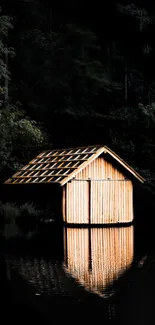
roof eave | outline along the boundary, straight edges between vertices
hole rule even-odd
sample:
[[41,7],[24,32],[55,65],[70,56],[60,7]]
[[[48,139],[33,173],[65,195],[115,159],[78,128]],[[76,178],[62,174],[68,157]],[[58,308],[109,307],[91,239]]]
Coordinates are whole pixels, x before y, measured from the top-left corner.
[[110,149],[106,146],[104,147],[105,149],[105,151],[103,152],[107,153],[116,160],[126,169],[136,178],[142,183],[146,182],[145,181],[145,179],[130,166],[115,153]]

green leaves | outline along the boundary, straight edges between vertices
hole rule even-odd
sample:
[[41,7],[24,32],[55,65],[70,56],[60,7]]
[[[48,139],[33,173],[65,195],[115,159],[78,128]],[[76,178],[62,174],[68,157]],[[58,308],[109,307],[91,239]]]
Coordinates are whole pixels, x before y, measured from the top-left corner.
[[[8,16],[4,15],[1,15],[1,7],[0,9],[0,87],[3,87],[0,89],[3,89],[3,93],[5,93],[6,89],[4,88],[5,80],[10,80],[10,73],[8,70],[8,63],[6,58],[11,57],[15,55],[14,50],[13,48],[6,45],[7,43],[8,34],[9,30],[13,28],[12,22],[12,18]],[[0,101],[0,108],[2,103]],[[2,94],[0,91],[0,95]]]
[[37,151],[37,150],[41,150],[43,144],[46,139],[46,135],[37,124],[36,121],[30,120],[27,116],[26,118],[25,112],[17,107],[10,106],[3,108],[0,112],[0,126],[1,124],[0,131],[0,172],[5,168],[3,167],[8,167],[15,170],[17,169],[27,162],[27,160],[31,159]]
[[119,3],[118,5],[117,3],[117,10],[121,13],[126,15],[130,15],[135,18],[135,20],[139,22],[140,30],[141,32],[148,24],[152,23],[153,20],[152,17],[149,16],[147,10],[145,8],[141,8],[134,5],[136,4],[133,4],[123,5]]
[[10,29],[14,28],[13,27],[12,22],[12,18],[8,16],[4,15],[1,14],[2,11],[0,7],[0,38],[5,37],[9,36],[8,35],[9,28]]

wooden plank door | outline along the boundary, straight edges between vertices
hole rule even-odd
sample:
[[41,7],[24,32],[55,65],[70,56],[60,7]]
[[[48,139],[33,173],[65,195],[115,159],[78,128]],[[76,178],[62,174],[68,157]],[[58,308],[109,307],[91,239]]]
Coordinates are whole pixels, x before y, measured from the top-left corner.
[[91,223],[94,224],[103,224],[110,223],[109,213],[109,209],[111,209],[112,199],[110,191],[111,189],[111,185],[112,185],[109,181],[99,180],[92,180],[91,183],[91,196],[90,200],[91,204]]
[[89,214],[89,182],[85,180],[73,180],[69,183],[67,183],[66,208],[66,219],[67,223],[78,224],[88,224],[90,219]]

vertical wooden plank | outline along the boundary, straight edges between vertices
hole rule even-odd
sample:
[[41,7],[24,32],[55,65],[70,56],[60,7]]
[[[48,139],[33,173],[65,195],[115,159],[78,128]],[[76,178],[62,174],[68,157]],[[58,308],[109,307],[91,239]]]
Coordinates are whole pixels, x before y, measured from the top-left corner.
[[122,181],[122,222],[124,222],[124,187],[125,181]]
[[73,207],[74,215],[74,219],[76,223],[77,221],[77,213],[76,204],[77,198],[76,185],[77,181],[75,179],[73,182],[74,186],[73,184],[73,203],[74,209]]
[[[110,222],[113,222],[114,218],[113,210],[114,204],[113,188],[113,181],[112,180],[110,181],[111,185],[110,183],[111,188],[110,201],[110,207],[111,205],[110,210]],[[112,178],[112,167],[111,169],[111,180]]]
[[128,217],[127,218],[128,214],[128,206],[127,202],[128,198],[128,194],[127,190],[128,186],[128,182],[126,179],[125,186],[125,214],[127,219]]
[[130,183],[131,192],[130,197],[130,203],[131,201],[130,205],[131,215],[130,220],[132,221],[134,218],[133,201],[133,185],[131,180]]
[[99,184],[99,212],[100,224],[102,224],[103,223],[102,218],[102,181],[100,181]]
[[72,190],[72,186],[73,182],[72,180],[69,184],[69,193],[70,207],[71,221],[72,222],[74,222],[73,209],[73,201]]
[[74,215],[73,202],[74,204],[73,199],[73,182],[72,180],[69,184],[69,189],[70,203],[70,208],[71,222],[74,223]]
[[68,185],[68,189],[67,187],[68,193],[68,215],[69,223],[71,223],[72,222],[71,217],[71,207],[70,194],[70,183],[66,184]]
[[72,217],[72,207],[71,192],[71,184],[69,181],[68,185],[68,189],[69,201],[69,215],[70,223],[72,223],[73,222]]
[[131,181],[131,196],[132,194],[131,202],[132,216],[132,221],[134,218],[134,208],[133,195],[133,184]]
[[129,200],[130,196],[130,184],[128,180],[127,193],[127,208],[128,212],[127,213],[128,218],[130,218],[130,204]]
[[67,198],[68,212],[67,210],[68,217],[67,215],[69,224],[71,222],[70,217],[70,209],[71,211],[70,202],[70,197],[69,193],[70,195],[69,190],[69,182],[67,185]]
[[96,219],[97,223],[101,224],[100,223],[100,221],[99,208],[100,204],[99,197],[100,199],[99,194],[99,182],[98,181],[94,182],[96,183],[96,193],[97,197],[96,204],[97,212]]
[[62,193],[62,214],[63,222],[66,222],[66,205],[65,190],[65,186],[63,186]]
[[82,191],[81,195],[81,199],[80,197],[82,208],[82,222],[84,225],[85,221],[85,214],[84,203],[84,199],[87,200],[87,194],[85,186],[85,182],[83,180],[81,186],[81,193]]
[[126,206],[125,195],[126,181],[124,181],[123,192],[123,208],[124,206],[123,211],[123,222],[125,222],[126,214],[126,207],[125,209]]
[[120,188],[120,222],[122,222],[122,215],[123,203],[122,190],[123,192],[122,185],[123,185],[121,180],[120,182],[119,180]]
[[105,223],[106,213],[106,183],[104,180],[102,183],[102,189],[103,197],[102,201],[103,199],[102,208],[103,222],[104,223]]
[[83,209],[82,211],[83,205],[83,199],[82,201],[83,193],[83,181],[79,181],[80,190],[79,193],[79,199],[80,211],[81,219],[81,223],[83,223]]
[[66,184],[66,196],[65,194],[66,198],[66,222],[68,222],[68,184]]
[[[102,225],[104,223],[103,212],[103,204],[104,200],[103,193],[103,183],[105,182],[101,182],[101,187],[100,185],[101,191],[101,219]],[[102,177],[103,177],[103,176],[102,175]]]
[[64,248],[64,261],[67,267],[68,267],[68,260],[67,255],[68,257],[67,250],[68,244],[67,246],[68,242],[67,244],[67,231],[65,227],[63,229],[63,234]]
[[80,181],[77,182],[78,186],[78,196],[77,194],[78,199],[78,203],[77,207],[78,211],[78,223],[82,224],[81,223],[81,219],[80,208]]
[[118,222],[120,222],[120,183],[118,180],[117,184],[117,188],[118,202]]
[[91,223],[94,223],[94,207],[95,193],[94,185],[94,181],[92,179],[91,184],[91,194],[92,192],[91,201]]
[[106,221],[106,211],[107,213],[106,208],[106,198],[107,194],[106,187],[106,183],[104,180],[103,185],[103,193],[104,197],[103,204],[103,212],[104,224]]
[[76,181],[76,195],[75,193],[76,197],[76,217],[77,223],[80,223],[79,216],[79,183],[80,182]]
[[64,189],[64,202],[65,200],[64,205],[64,213],[65,219],[64,220],[67,224],[67,187],[65,184]]
[[67,223],[69,223],[69,203],[68,190],[68,182],[66,185],[66,209],[67,213],[66,220],[67,218]]
[[127,220],[131,219],[130,218],[130,183],[128,180],[128,195],[127,199],[128,211],[127,217],[128,219]]
[[[109,223],[110,217],[110,181],[106,181],[108,186],[108,190],[107,201],[107,210],[108,210],[106,223]],[[108,170],[108,174],[109,176],[109,172]]]
[[109,184],[109,223],[111,223],[111,218],[113,221],[112,208],[113,203],[112,190],[112,185],[111,187],[112,183],[112,180],[111,182],[112,177],[111,172],[112,167],[110,163],[109,165],[109,179],[110,177]]
[[91,213],[92,205],[91,201],[92,199],[91,184],[92,183],[91,180],[88,180],[88,199],[87,197],[88,201],[88,224],[91,224],[92,222],[92,218]]
[[113,207],[113,211],[114,221],[115,219],[115,182],[113,179],[113,202],[114,202]]
[[116,198],[115,187],[115,183],[117,182],[113,181],[113,203],[114,201],[113,210],[113,215],[114,221],[116,218]]
[[94,182],[92,179],[91,184],[91,223],[94,223],[94,199],[95,195],[94,186]]
[[131,191],[130,180],[129,182],[129,199],[128,197],[129,205],[129,211],[128,222],[131,218],[131,199],[130,201],[131,197]]
[[76,189],[75,187],[76,185],[75,186],[76,182],[74,179],[73,181],[73,186],[72,184],[73,190],[73,214],[74,222],[76,222]]
[[128,220],[131,219],[131,185],[129,181],[129,213]]

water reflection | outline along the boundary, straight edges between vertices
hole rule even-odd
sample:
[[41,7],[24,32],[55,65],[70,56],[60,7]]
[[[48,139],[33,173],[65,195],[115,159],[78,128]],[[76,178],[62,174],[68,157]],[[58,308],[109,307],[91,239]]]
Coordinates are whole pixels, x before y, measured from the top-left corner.
[[134,245],[133,226],[125,228],[106,228],[82,229],[64,228],[64,267],[67,273],[71,274],[79,283],[87,289],[96,293],[99,295],[104,296],[108,287],[126,271],[132,264],[134,252]]
[[13,270],[16,271],[19,276],[28,283],[32,285],[36,292],[40,294],[45,293],[49,295],[52,293],[58,293],[63,292],[63,282],[59,280],[61,280],[61,267],[59,261],[53,261],[52,259],[48,259],[44,257],[33,257],[28,255],[26,256],[21,257],[11,256],[7,256],[8,270],[9,268],[11,275]]

